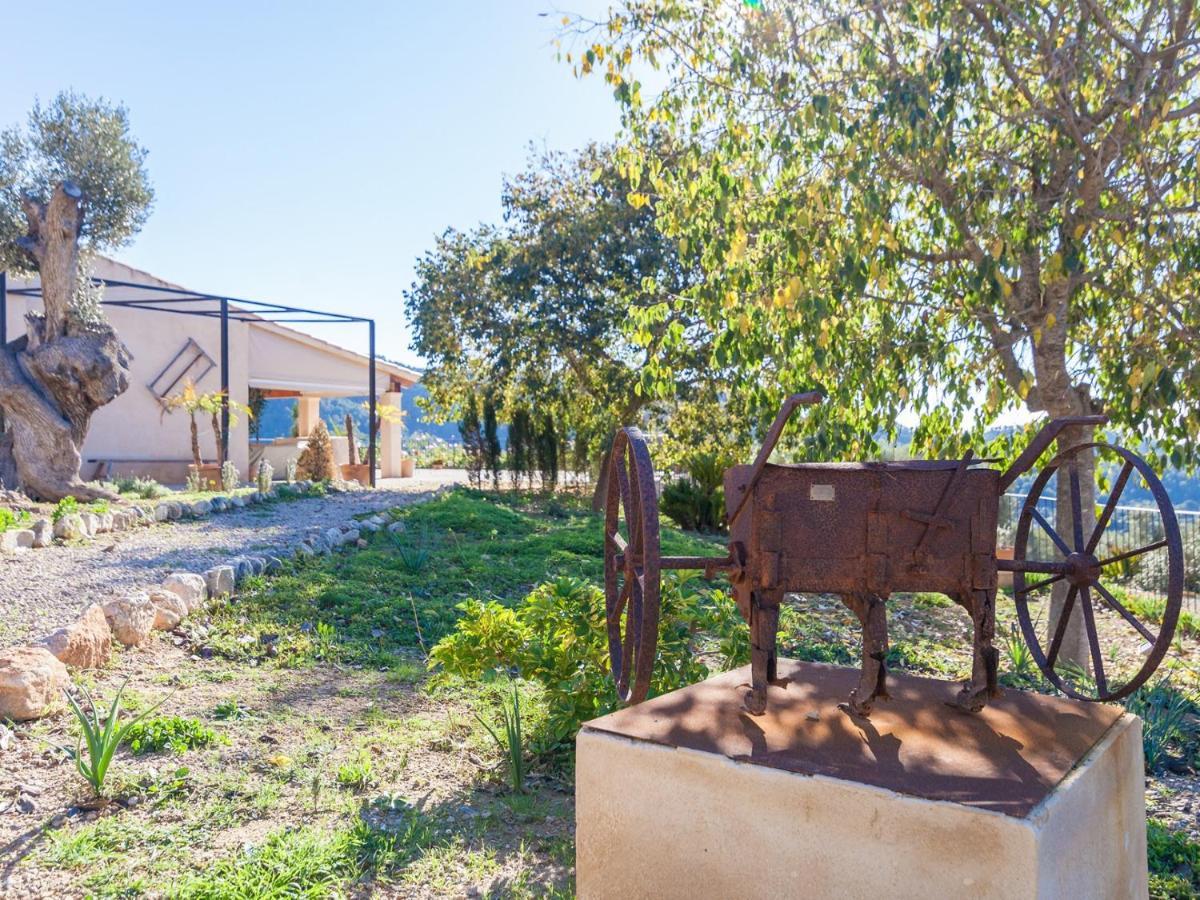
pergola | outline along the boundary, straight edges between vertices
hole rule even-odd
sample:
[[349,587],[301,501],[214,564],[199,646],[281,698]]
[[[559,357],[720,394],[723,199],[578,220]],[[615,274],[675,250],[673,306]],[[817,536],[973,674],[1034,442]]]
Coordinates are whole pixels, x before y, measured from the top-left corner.
[[[376,486],[376,428],[377,407],[376,386],[375,320],[369,318],[253,300],[248,300],[192,291],[180,288],[101,278],[92,280],[97,286],[135,292],[133,298],[100,300],[103,305],[141,310],[220,319],[220,359],[219,364],[222,400],[222,450],[225,458],[229,457],[229,321],[245,322],[264,321],[280,324],[366,324],[368,328],[369,350],[368,387],[369,418],[368,425],[368,464],[371,487]],[[7,343],[7,295],[41,298],[40,286],[8,290],[6,273],[0,271],[0,345]]]

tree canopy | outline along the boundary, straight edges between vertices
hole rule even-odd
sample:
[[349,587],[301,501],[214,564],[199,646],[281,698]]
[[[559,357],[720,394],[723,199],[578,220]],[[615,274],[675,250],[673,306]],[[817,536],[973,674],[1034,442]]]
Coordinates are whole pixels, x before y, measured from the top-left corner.
[[[536,153],[525,171],[506,180],[503,193],[504,222],[467,231],[447,230],[417,265],[417,279],[405,300],[415,330],[414,347],[430,364],[423,379],[434,406],[447,415],[457,415],[469,393],[493,397],[506,421],[522,406],[540,419],[548,411],[575,437],[590,443],[589,458],[599,454],[618,425],[632,423],[649,404],[690,394],[700,383],[711,383],[709,372],[700,377],[696,363],[705,358],[706,330],[697,327],[688,311],[664,306],[668,294],[681,295],[691,287],[695,271],[680,262],[675,242],[661,235],[651,203],[631,201],[630,181],[618,172],[610,148],[591,146],[576,154]],[[633,311],[664,310],[664,316],[643,316],[635,330],[628,327]]]
[[60,93],[46,105],[35,103],[24,128],[13,127],[0,133],[0,270],[29,271],[33,261],[17,244],[28,228],[22,205],[25,196],[44,203],[59,184],[70,181],[82,190],[85,200],[79,238],[82,245],[98,251],[119,246],[139,231],[149,215],[154,197],[145,166],[147,151],[134,141],[125,107],[68,91]]
[[[984,426],[1009,409],[1065,415],[1104,409],[1117,430],[1149,442],[1179,466],[1196,464],[1200,429],[1200,234],[1197,160],[1200,117],[1198,26],[1194,4],[1105,0],[1012,4],[991,0],[886,0],[865,6],[850,0],[748,3],[729,0],[641,0],[620,5],[605,22],[564,19],[570,60],[580,74],[603,73],[621,103],[632,145],[621,161],[636,202],[649,202],[684,258],[705,272],[683,299],[668,291],[634,313],[638,321],[660,321],[684,306],[713,331],[712,360],[767,409],[786,391],[820,386],[832,400],[813,415],[812,451],[830,455],[866,454],[907,410],[919,415],[916,449],[950,449],[981,441]],[[668,331],[659,351],[673,352],[686,336]],[[638,75],[662,87],[645,94]]]

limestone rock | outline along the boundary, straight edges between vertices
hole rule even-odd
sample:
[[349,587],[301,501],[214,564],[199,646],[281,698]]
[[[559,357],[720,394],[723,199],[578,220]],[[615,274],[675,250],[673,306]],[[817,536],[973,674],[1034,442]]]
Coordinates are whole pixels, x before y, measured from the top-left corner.
[[155,609],[154,629],[166,631],[174,628],[189,612],[188,605],[177,593],[161,588],[154,588],[149,591],[148,596]]
[[84,524],[80,514],[71,514],[61,517],[53,526],[53,536],[65,540],[77,540],[84,536]]
[[167,508],[168,518],[171,520],[179,520],[183,515],[183,506],[180,502],[174,501],[170,501],[166,504]]
[[20,721],[37,718],[43,715],[58,702],[62,691],[69,683],[67,668],[44,647],[13,647],[0,651],[0,717]]
[[283,564],[281,558],[274,556],[270,556],[266,557],[265,574],[277,574],[282,570]]
[[201,499],[190,505],[190,514],[195,517],[204,517],[209,515],[212,510],[212,504],[207,500]]
[[166,522],[170,517],[170,511],[168,503],[159,503],[154,510],[154,521],[159,522]]
[[0,553],[14,553],[17,549],[16,531],[8,530],[0,532]]
[[387,526],[387,531],[390,533],[404,533],[406,529],[405,521],[401,520],[393,523]]
[[344,544],[356,543],[360,538],[360,531],[353,528],[345,532],[344,532],[341,539]]
[[313,556],[315,552],[312,546],[307,543],[302,542],[296,546],[294,552],[296,557],[309,557]]
[[209,569],[204,574],[209,596],[214,599],[225,598],[233,594],[235,587],[235,569],[228,565],[221,565]]
[[98,533],[108,533],[114,531],[114,513],[107,512],[102,514],[98,515]]
[[53,524],[48,519],[42,518],[34,522],[32,530],[34,535],[33,547],[40,548],[48,546],[52,541],[54,534]]
[[146,642],[154,626],[156,615],[156,609],[148,594],[143,591],[131,591],[124,596],[108,602],[104,606],[104,611],[113,635],[126,646],[138,646]]
[[192,612],[202,608],[209,595],[208,585],[204,576],[192,573],[174,573],[164,580],[161,587],[178,595],[186,605],[188,612]]
[[101,667],[106,664],[111,654],[111,632],[103,608],[94,603],[87,607],[80,619],[65,628],[61,628],[49,635],[43,642],[45,646],[58,660],[66,665],[84,669]]

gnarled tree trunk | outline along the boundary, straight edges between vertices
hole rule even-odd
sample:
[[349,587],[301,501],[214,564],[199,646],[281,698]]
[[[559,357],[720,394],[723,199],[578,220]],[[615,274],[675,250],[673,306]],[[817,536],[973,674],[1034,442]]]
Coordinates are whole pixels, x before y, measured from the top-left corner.
[[80,480],[81,450],[93,413],[127,389],[131,354],[108,323],[85,323],[72,313],[72,299],[77,283],[79,233],[83,218],[83,194],[74,184],[60,183],[46,204],[27,198],[23,205],[30,232],[19,243],[38,265],[44,314],[28,314],[25,335],[0,348],[0,407],[4,411],[8,432],[0,437],[0,480],[6,488],[17,487],[36,500],[56,501],[68,495],[84,500],[115,496]]

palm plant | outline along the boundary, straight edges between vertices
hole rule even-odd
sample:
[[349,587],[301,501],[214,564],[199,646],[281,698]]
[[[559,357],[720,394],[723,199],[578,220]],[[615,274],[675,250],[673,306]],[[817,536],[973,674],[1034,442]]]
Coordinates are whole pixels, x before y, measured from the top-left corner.
[[[188,380],[180,392],[164,400],[163,415],[180,408],[189,413],[191,444],[194,465],[198,471],[203,464],[199,441],[197,416],[203,414],[210,415],[216,445],[217,467],[224,465],[224,447],[222,439],[222,413],[224,393],[218,390],[206,393],[199,392],[192,381]],[[227,402],[229,410],[229,424],[231,428],[237,424],[239,413],[252,418],[252,413],[249,407],[229,398]]]

